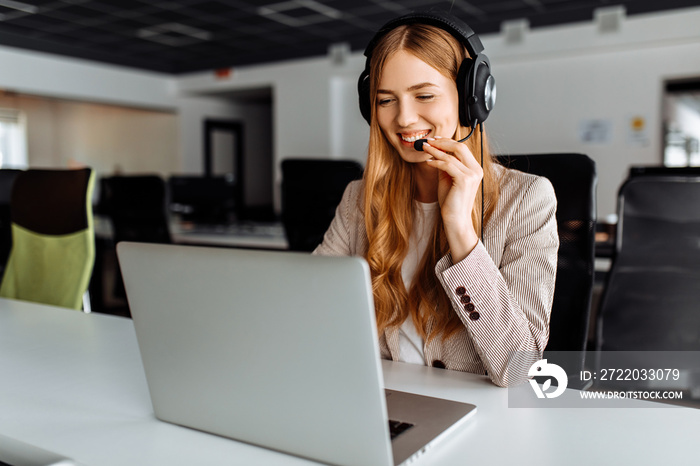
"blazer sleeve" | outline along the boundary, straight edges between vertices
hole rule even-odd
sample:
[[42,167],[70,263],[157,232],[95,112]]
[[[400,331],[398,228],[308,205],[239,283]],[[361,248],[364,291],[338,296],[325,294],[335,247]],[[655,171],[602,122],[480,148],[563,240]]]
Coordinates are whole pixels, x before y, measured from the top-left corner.
[[313,252],[312,254],[331,256],[343,256],[354,255],[357,253],[355,245],[358,227],[359,200],[362,189],[361,181],[352,181],[346,188],[340,203],[336,209],[335,215],[328,229],[324,235],[322,242]]
[[[461,263],[453,264],[449,254],[441,259],[436,266],[437,276],[469,334],[488,375],[496,385],[506,386],[521,382],[530,365],[540,358],[549,338],[549,323],[554,290],[559,242],[556,221],[556,198],[551,183],[545,178],[537,177],[527,188],[510,218],[500,264],[495,264],[481,241]],[[473,306],[471,314],[466,308],[468,299]]]

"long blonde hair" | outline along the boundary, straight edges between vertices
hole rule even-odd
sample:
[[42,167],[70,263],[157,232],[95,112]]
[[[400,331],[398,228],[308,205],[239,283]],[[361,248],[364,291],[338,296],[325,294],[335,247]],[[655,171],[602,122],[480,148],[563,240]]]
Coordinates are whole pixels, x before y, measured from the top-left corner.
[[[467,55],[464,46],[446,31],[423,23],[399,26],[387,33],[373,50],[370,66],[370,99],[372,111],[368,156],[364,177],[364,204],[365,224],[369,245],[365,256],[371,271],[377,326],[380,335],[388,327],[400,326],[410,314],[419,335],[428,340],[440,335],[446,340],[463,326],[435,275],[434,268],[439,259],[450,251],[442,220],[439,215],[427,248],[421,259],[411,288],[407,291],[401,275],[402,265],[408,251],[414,216],[413,202],[415,191],[412,165],[404,161],[382,133],[375,116],[378,85],[385,62],[395,52],[403,50],[414,55],[456,82],[459,66]],[[484,202],[485,206],[484,221],[488,222],[498,198],[498,186],[485,135],[483,135]],[[481,229],[482,213],[481,189],[479,191],[471,214],[477,233]],[[478,129],[466,143],[473,154],[481,154],[482,134]],[[454,137],[461,139],[467,135],[469,128],[459,126]]]

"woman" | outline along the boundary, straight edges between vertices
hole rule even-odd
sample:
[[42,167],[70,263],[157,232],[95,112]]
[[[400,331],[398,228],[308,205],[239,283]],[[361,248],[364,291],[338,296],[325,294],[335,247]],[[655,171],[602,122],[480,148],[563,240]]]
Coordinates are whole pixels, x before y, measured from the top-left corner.
[[[313,253],[327,255],[360,255],[367,259],[371,273],[381,353],[383,358],[430,365],[488,375],[494,383],[503,387],[520,380],[529,366],[509,371],[509,360],[516,351],[540,356],[547,342],[557,260],[558,240],[555,218],[556,200],[551,184],[546,179],[507,169],[492,162],[482,128],[464,143],[455,141],[468,135],[471,130],[460,122],[460,97],[457,85],[459,68],[467,54],[463,43],[442,27],[412,21],[385,31],[373,46],[369,60],[370,141],[364,179],[349,185],[321,245]],[[416,150],[414,140],[427,139],[422,151]]]

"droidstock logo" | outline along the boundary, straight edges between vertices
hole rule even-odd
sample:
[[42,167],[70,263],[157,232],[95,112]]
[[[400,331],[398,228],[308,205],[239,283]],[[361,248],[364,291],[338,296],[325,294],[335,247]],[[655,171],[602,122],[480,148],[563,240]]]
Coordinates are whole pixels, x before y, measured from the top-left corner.
[[[547,359],[541,359],[532,365],[527,376],[536,377],[542,377],[546,376],[550,377],[543,384],[541,388],[535,379],[528,380],[538,398],[555,398],[561,395],[566,389],[568,382],[568,378],[565,371],[559,366],[555,364],[547,362]],[[554,391],[547,393],[552,384],[552,379],[557,380],[557,387]]]

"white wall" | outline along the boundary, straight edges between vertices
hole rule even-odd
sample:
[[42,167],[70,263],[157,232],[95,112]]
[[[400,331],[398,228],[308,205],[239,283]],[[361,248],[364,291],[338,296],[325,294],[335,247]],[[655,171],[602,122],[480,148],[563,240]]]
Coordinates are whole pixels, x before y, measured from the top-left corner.
[[174,109],[174,82],[172,77],[164,74],[145,72],[82,60],[55,56],[48,54],[0,46],[0,88],[12,90],[19,93],[130,106],[152,108]]
[[[596,160],[598,171],[598,212],[600,218],[616,211],[616,192],[631,165],[661,164],[663,159],[662,98],[665,80],[700,75],[700,9],[695,8],[658,15],[643,15],[630,17],[623,21],[620,32],[599,34],[594,23],[530,31],[522,44],[508,45],[501,36],[487,37],[484,41],[498,85],[498,103],[487,124],[496,151],[502,153],[545,152],[582,152]],[[586,144],[579,138],[579,128],[582,122],[591,119],[607,120],[613,126],[610,142],[599,144]],[[645,118],[647,143],[630,138],[630,119],[639,116]]]
[[[203,143],[201,139],[203,120],[207,118],[235,119],[245,115],[245,111],[223,99],[181,97],[175,89],[175,78],[169,75],[142,71],[116,66],[0,46],[0,89],[15,94],[54,98],[76,103],[85,102],[104,104],[101,108],[115,107],[108,117],[100,111],[93,112],[90,117],[106,122],[118,114],[117,108],[121,108],[126,112],[141,109],[177,115],[176,131],[160,131],[156,125],[151,127],[153,139],[161,139],[165,145],[171,144],[174,152],[162,157],[156,151],[145,164],[157,168],[153,171],[162,172],[202,173],[203,167]],[[148,126],[135,128],[125,124],[114,127],[114,134],[94,143],[104,145],[104,153],[113,155],[127,143],[137,143],[140,139],[145,145],[153,143],[144,133]],[[62,166],[65,158],[80,158],[82,154],[62,155],[53,146],[58,134],[46,134],[39,137],[30,136],[36,151],[35,163],[45,166]],[[57,116],[47,103],[44,112],[34,112],[28,126],[36,125],[50,132],[56,131],[57,126],[51,122]],[[107,155],[97,162],[96,169],[101,170],[120,164],[128,170],[133,164],[119,156]],[[81,138],[87,128],[83,125],[62,137]],[[67,150],[81,145],[82,141],[64,141],[63,148]],[[109,137],[118,138],[118,145]],[[102,125],[98,120],[91,125]]]
[[275,206],[279,212],[280,204],[281,161],[287,158],[299,157],[322,158],[348,158],[365,162],[367,149],[368,129],[358,110],[356,85],[357,79],[364,66],[364,59],[355,53],[344,65],[334,65],[325,57],[297,60],[260,66],[235,68],[229,79],[218,78],[213,72],[193,73],[177,79],[176,87],[181,94],[187,96],[227,96],[233,91],[244,91],[265,88],[272,88],[272,126],[268,134],[272,139],[273,160],[275,175]]
[[[700,75],[700,7],[656,15],[640,15],[624,19],[620,32],[599,34],[594,22],[532,30],[521,44],[509,46],[499,34],[483,37],[499,87],[498,103],[487,125],[496,152],[581,152],[589,155],[598,163],[599,181],[598,196],[599,218],[615,211],[615,194],[630,164],[660,164],[662,159],[661,100],[664,80]],[[246,108],[223,97],[232,91],[266,87],[272,89],[272,151],[279,184],[279,163],[283,158],[300,156],[365,159],[368,127],[359,114],[354,84],[365,63],[361,53],[352,53],[344,65],[335,65],[325,57],[233,69],[230,79],[217,79],[212,71],[175,77],[0,47],[0,87],[23,93],[161,109],[179,114],[179,165],[183,172],[202,172],[202,120],[207,117],[247,118]],[[582,122],[603,119],[613,128],[610,140],[603,144],[586,144],[579,139],[579,128]],[[630,141],[628,134],[630,118],[640,116],[646,121],[646,142]],[[261,117],[253,133],[264,135],[270,122]]]
[[[616,193],[631,164],[660,164],[662,160],[662,92],[665,79],[700,75],[700,7],[656,15],[638,15],[624,19],[620,32],[599,33],[594,22],[532,30],[522,44],[508,45],[500,34],[484,36],[483,40],[498,84],[498,103],[487,124],[494,151],[504,153],[580,152],[591,156],[599,166],[598,211],[601,218],[616,211]],[[326,57],[236,69],[229,80],[217,80],[212,73],[195,73],[177,79],[176,86],[180,92],[193,95],[267,86],[273,87],[275,163],[287,157],[302,155],[320,157],[366,159],[367,125],[358,113],[355,84],[365,62],[361,53],[353,53],[344,66],[334,66]],[[587,120],[604,120],[612,126],[609,142],[590,145],[580,140],[579,126]],[[645,140],[629,138],[630,119],[641,116],[646,123]]]

